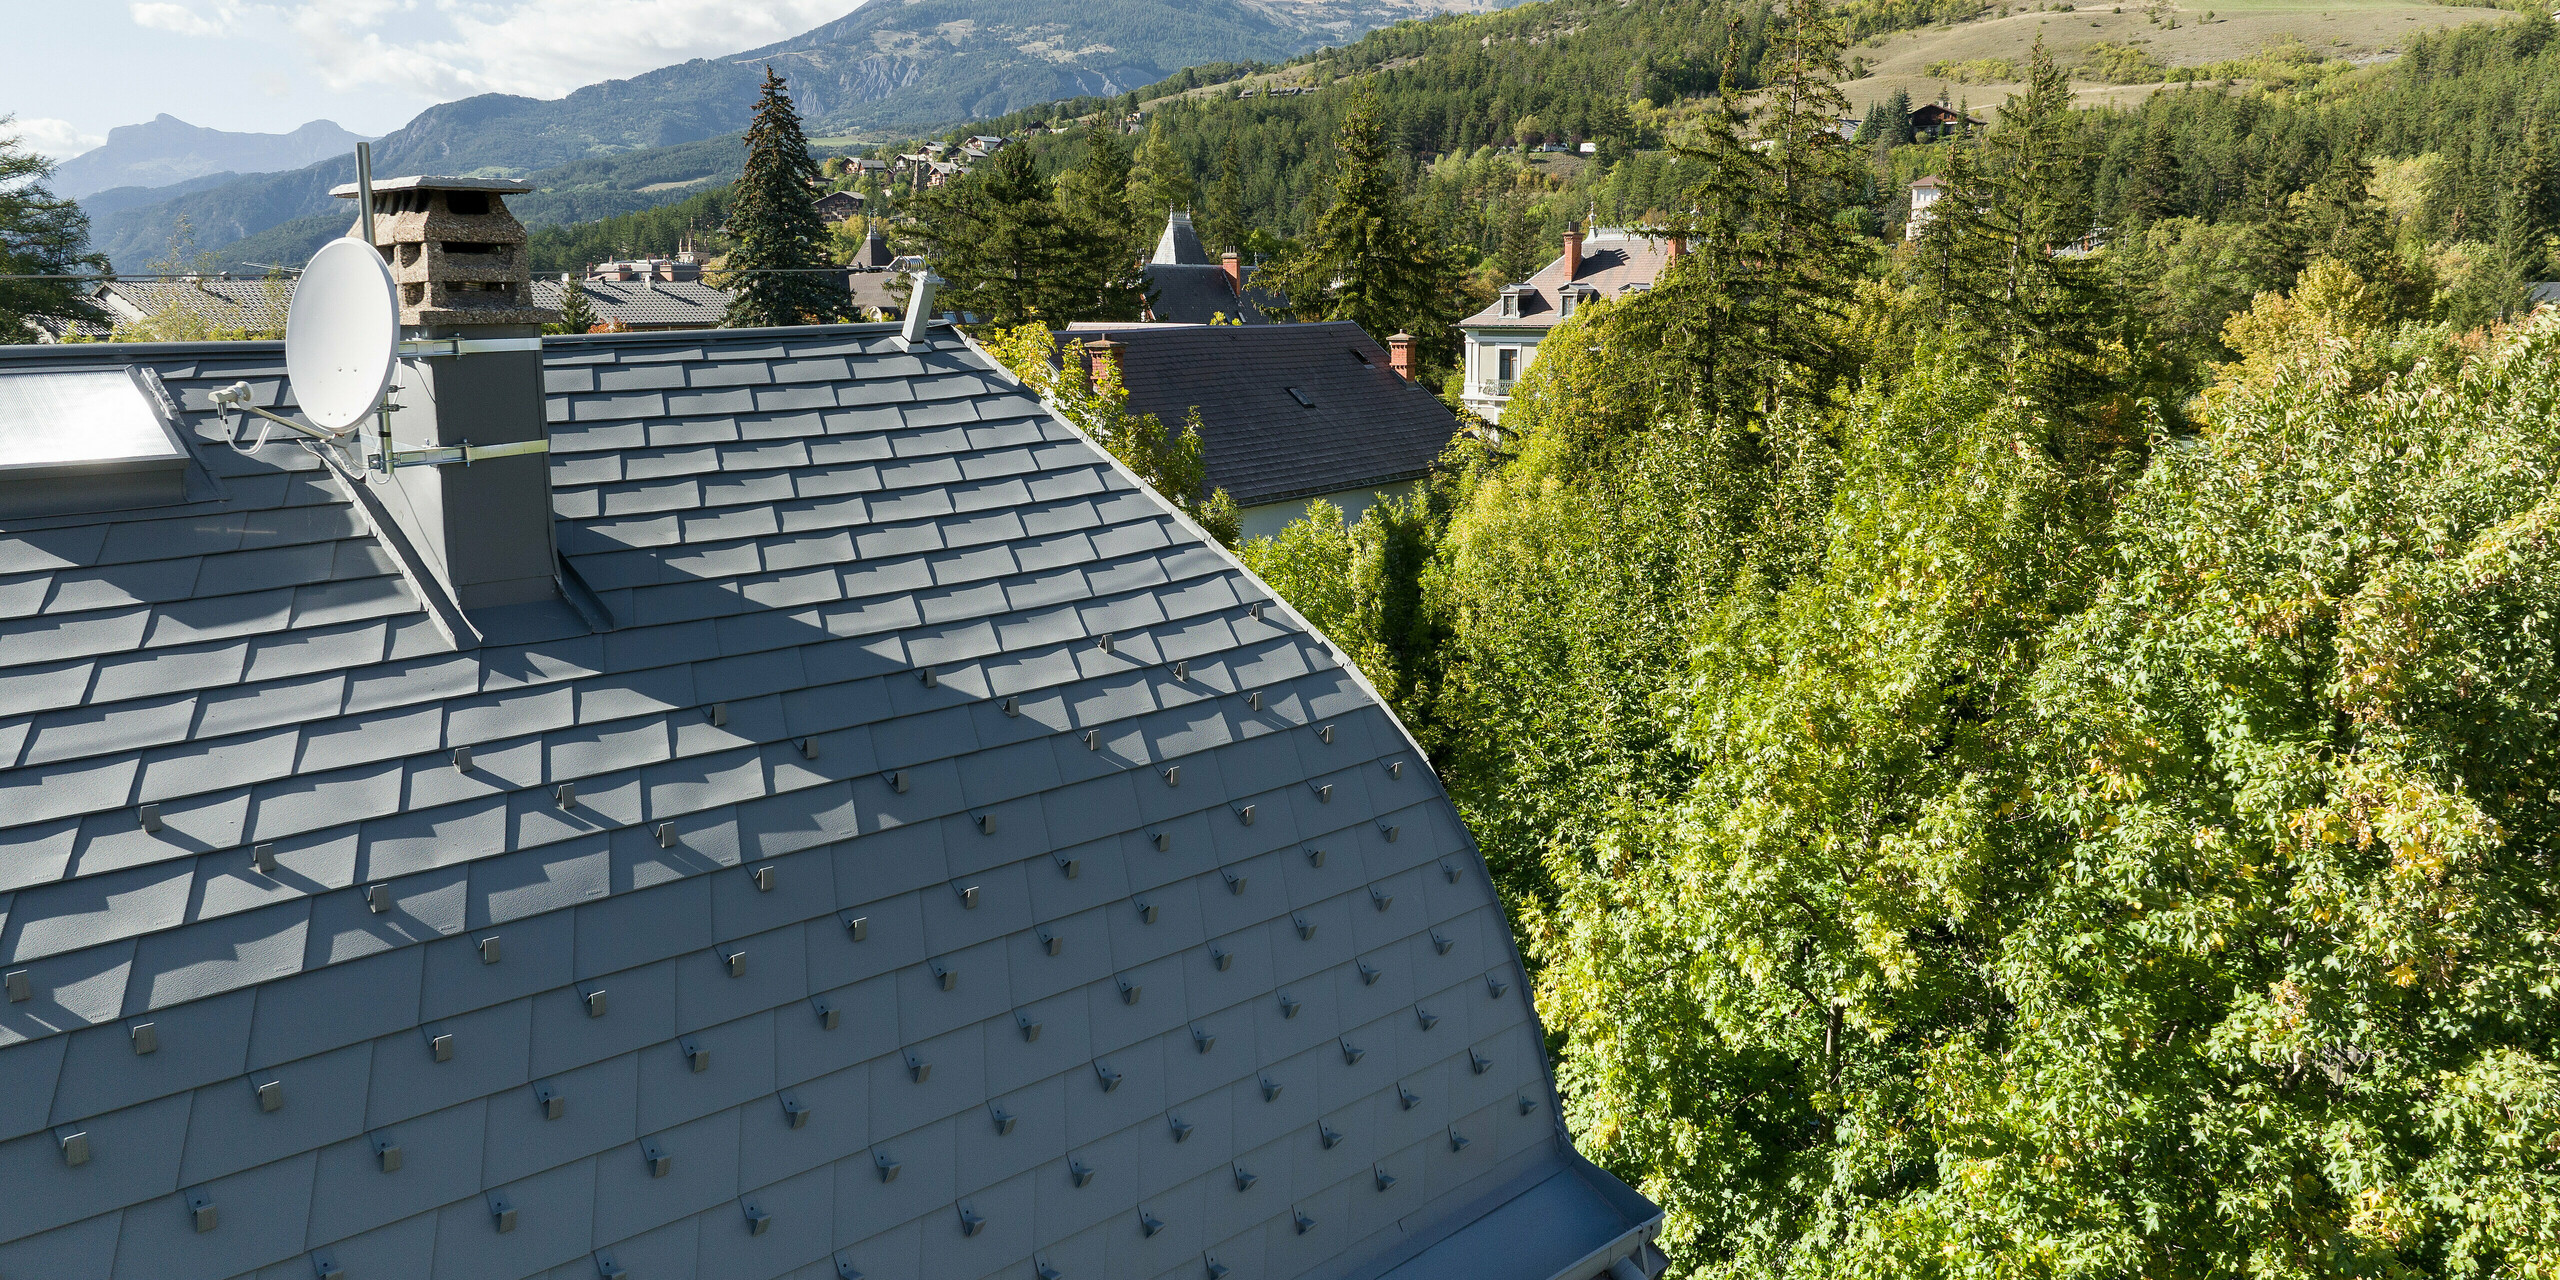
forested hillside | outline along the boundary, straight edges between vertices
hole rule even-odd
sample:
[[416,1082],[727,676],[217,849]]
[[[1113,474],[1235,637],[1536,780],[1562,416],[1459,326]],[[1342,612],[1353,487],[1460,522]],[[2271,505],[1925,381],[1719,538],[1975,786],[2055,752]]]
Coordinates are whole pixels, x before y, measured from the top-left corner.
[[[734,135],[746,125],[765,66],[784,74],[802,114],[825,131],[929,127],[1078,94],[1123,92],[1197,64],[1280,57],[1417,12],[1433,12],[1459,0],[905,0],[857,7],[844,17],[782,42],[724,57],[693,61],[579,89],[556,101],[490,93],[432,107],[375,145],[377,171],[511,176]],[[328,187],[351,180],[352,161],[340,156],[306,169],[249,176],[98,219],[96,245],[120,262],[160,254],[182,216],[206,250],[218,250],[295,219],[323,214]],[[601,217],[618,209],[588,207],[561,219]],[[641,182],[617,187],[625,195],[648,195]],[[621,201],[624,210],[663,201]]]

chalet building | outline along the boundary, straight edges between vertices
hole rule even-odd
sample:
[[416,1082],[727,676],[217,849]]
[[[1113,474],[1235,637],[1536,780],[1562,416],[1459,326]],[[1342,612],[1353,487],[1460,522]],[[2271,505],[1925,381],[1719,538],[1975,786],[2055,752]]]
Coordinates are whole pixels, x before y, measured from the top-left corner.
[[404,451],[539,444],[465,466],[408,465],[376,478],[336,446],[233,434],[215,393],[292,414],[297,392],[277,342],[0,350],[0,722],[0,1083],[0,1276],[276,1280],[1147,1278],[1637,1280],[1659,1274],[1658,1210],[1572,1149],[1501,899],[1425,756],[1343,655],[1216,544],[946,326],[904,324],[542,338],[522,257],[426,251],[433,233],[493,244],[504,200],[463,180],[413,179],[379,192],[378,242],[399,257],[406,338],[458,340],[405,358],[391,427]]
[[1152,321],[1177,324],[1269,324],[1283,301],[1253,284],[1259,267],[1242,264],[1240,255],[1231,249],[1214,262],[1206,253],[1189,212],[1172,212],[1144,271],[1150,298],[1148,314]]
[[1909,122],[1914,137],[1923,141],[1960,135],[1970,130],[1983,127],[1985,122],[1970,117],[1943,105],[1932,103],[1916,108],[1910,113]]
[[819,197],[813,205],[822,219],[829,223],[839,223],[863,215],[863,198],[860,194],[849,191],[834,191]]
[[1382,497],[1403,495],[1425,474],[1459,428],[1455,417],[1428,389],[1411,381],[1411,338],[1397,334],[1384,346],[1350,321],[1252,326],[1078,323],[1061,335],[1120,367],[1130,406],[1178,430],[1195,407],[1200,416],[1207,485],[1225,490],[1241,509],[1244,537],[1271,537],[1321,498],[1355,521]]
[[1578,225],[1569,226],[1563,238],[1563,254],[1525,281],[1504,287],[1494,304],[1460,322],[1465,342],[1463,403],[1480,417],[1497,424],[1517,379],[1527,370],[1548,330],[1589,300],[1618,297],[1648,289],[1681,252],[1678,241],[1629,230],[1598,227],[1587,234]]

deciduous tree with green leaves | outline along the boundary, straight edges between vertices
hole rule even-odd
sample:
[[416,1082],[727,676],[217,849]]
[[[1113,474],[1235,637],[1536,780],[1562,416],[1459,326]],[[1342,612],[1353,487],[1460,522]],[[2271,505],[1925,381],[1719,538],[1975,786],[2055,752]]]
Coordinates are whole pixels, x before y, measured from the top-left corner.
[[842,277],[829,270],[827,226],[815,207],[818,172],[783,79],[768,66],[753,120],[745,136],[748,156],[728,210],[728,230],[737,242],[723,263],[723,276],[733,295],[721,322],[730,328],[842,321],[849,315],[850,299]]
[[1062,350],[1055,334],[1040,324],[1033,323],[992,331],[983,342],[988,352],[1020,381],[1221,542],[1232,546],[1239,537],[1239,511],[1224,489],[1211,489],[1207,484],[1199,414],[1195,406],[1178,432],[1153,415],[1128,410],[1126,389],[1116,362],[1090,357],[1083,341],[1070,341]]

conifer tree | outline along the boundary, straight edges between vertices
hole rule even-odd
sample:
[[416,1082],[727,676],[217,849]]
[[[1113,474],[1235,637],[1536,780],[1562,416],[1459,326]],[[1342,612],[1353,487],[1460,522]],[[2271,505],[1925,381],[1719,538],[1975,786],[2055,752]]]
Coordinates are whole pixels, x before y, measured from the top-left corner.
[[1738,88],[1715,97],[1682,161],[1684,170],[1701,173],[1665,229],[1688,242],[1687,262],[1656,285],[1659,304],[1640,313],[1656,347],[1685,370],[1680,380],[1699,409],[1711,415],[1761,415],[1790,394],[1825,395],[1850,362],[1832,331],[1842,281],[1856,277],[1861,250],[1854,232],[1836,218],[1848,199],[1864,194],[1864,160],[1833,125],[1847,107],[1837,88],[1842,43],[1836,23],[1818,0],[1802,0],[1771,26],[1755,120],[1740,96],[1736,46],[1730,45],[1720,84]]
[[908,240],[947,282],[943,305],[1010,327],[1033,320],[1054,327],[1078,320],[1130,317],[1144,297],[1143,277],[1124,244],[1095,235],[1081,217],[1061,209],[1048,184],[1042,181],[1027,147],[1004,147],[965,178],[924,192],[912,202],[916,220]]
[[2103,273],[2086,257],[2067,251],[2091,227],[2085,168],[2089,158],[2073,118],[2069,80],[2039,39],[2031,51],[2025,91],[2011,95],[1982,139],[1955,146],[1947,178],[1949,189],[1935,206],[1923,235],[1922,276],[1943,319],[1970,331],[1963,349],[2041,410],[2056,432],[2046,443],[2057,460],[2084,458],[2136,440],[2087,432],[2101,416],[2128,430],[2129,419],[2101,402],[2114,384],[2102,366],[2124,315],[2110,303]]
[[1095,276],[1095,301],[1081,319],[1136,320],[1142,317],[1146,297],[1142,269],[1147,221],[1133,215],[1129,199],[1133,173],[1130,157],[1111,132],[1089,128],[1079,166],[1060,175],[1054,187],[1060,215],[1071,234],[1070,245],[1082,269]]
[[1150,123],[1127,179],[1127,203],[1131,215],[1142,230],[1161,227],[1169,212],[1193,207],[1193,186],[1189,170],[1172,144],[1173,129],[1160,112]]
[[1205,220],[1202,227],[1210,252],[1242,251],[1249,234],[1250,222],[1238,131],[1231,120],[1221,154],[1219,177],[1207,203]]
[[738,243],[724,263],[734,293],[721,322],[729,328],[842,321],[848,315],[850,298],[841,278],[827,270],[829,233],[814,204],[818,172],[783,80],[768,67],[753,121],[745,136],[748,154],[744,172],[734,188],[727,227]]
[[560,332],[566,334],[584,334],[593,330],[599,321],[581,282],[572,275],[563,289],[558,327]]
[[1332,200],[1297,251],[1263,269],[1257,280],[1287,297],[1289,310],[1302,320],[1352,320],[1374,335],[1408,332],[1415,335],[1418,362],[1425,368],[1443,367],[1454,359],[1458,310],[1457,273],[1444,248],[1445,239],[1413,210],[1402,190],[1387,142],[1381,108],[1375,92],[1364,87],[1353,99],[1340,130]]
[[[59,275],[107,269],[107,258],[88,249],[89,219],[76,202],[55,195],[45,183],[54,166],[49,159],[21,146],[19,138],[9,131],[12,118],[0,114],[0,274],[19,276]],[[79,316],[84,313],[72,282],[57,280],[0,279],[0,341],[25,341],[24,326],[29,319]]]
[[1504,284],[1522,283],[1543,266],[1549,257],[1539,224],[1529,217],[1525,200],[1515,198],[1505,202],[1501,216],[1499,248],[1494,259],[1495,271]]

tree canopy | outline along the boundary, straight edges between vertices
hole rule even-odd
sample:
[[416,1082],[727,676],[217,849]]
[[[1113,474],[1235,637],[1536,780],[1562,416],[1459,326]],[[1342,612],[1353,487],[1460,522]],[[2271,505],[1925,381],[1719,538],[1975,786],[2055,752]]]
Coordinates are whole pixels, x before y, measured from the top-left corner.
[[[54,166],[46,157],[25,149],[10,127],[14,118],[0,115],[0,276],[78,275],[106,271],[106,259],[88,248],[88,219],[75,202],[55,195],[45,183]],[[72,318],[84,315],[76,280],[0,279],[0,341],[32,341],[28,325],[35,320]]]

